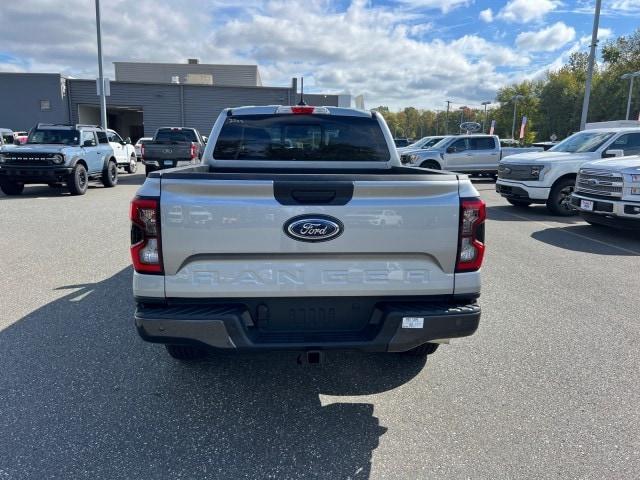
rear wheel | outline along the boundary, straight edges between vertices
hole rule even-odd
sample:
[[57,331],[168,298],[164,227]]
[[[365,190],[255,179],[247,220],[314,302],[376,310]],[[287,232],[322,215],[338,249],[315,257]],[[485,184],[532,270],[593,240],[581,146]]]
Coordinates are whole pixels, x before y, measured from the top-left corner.
[[426,168],[430,169],[439,170],[441,169],[439,164],[435,161],[431,160],[427,160],[420,165],[421,168]]
[[176,359],[186,361],[190,361],[202,359],[206,356],[206,352],[202,348],[186,345],[165,345],[165,347],[170,356]]
[[547,208],[552,214],[560,216],[568,216],[577,215],[578,211],[571,206],[570,199],[575,186],[575,178],[567,178],[557,182],[552,188],[547,203]]
[[438,348],[440,344],[434,343],[428,343],[421,345],[405,352],[403,354],[411,356],[425,356],[433,354]]
[[531,202],[520,200],[507,199],[508,202],[512,205],[518,207],[522,207],[522,208],[530,206],[532,202]]
[[0,185],[0,190],[5,194],[9,196],[14,196],[19,195],[23,192],[24,188],[24,183],[17,182],[11,181],[3,181]]
[[151,173],[157,170],[157,168],[152,166],[146,165],[145,166],[145,176],[148,177],[150,173]]
[[103,171],[101,180],[104,186],[108,188],[114,187],[117,185],[118,177],[118,171],[117,164],[113,161],[109,161],[107,168]]
[[88,182],[89,180],[87,171],[83,164],[76,164],[68,178],[67,182],[67,186],[71,195],[84,195],[88,188]]
[[129,166],[128,164],[125,168],[126,172],[132,174],[136,173],[137,169],[137,159],[135,155],[132,155],[130,159]]

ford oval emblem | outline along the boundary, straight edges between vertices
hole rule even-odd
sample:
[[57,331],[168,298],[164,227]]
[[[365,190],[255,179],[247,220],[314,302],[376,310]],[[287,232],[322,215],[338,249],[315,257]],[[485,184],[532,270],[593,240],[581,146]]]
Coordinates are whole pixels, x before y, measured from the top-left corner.
[[342,223],[336,218],[324,215],[305,215],[292,218],[285,223],[284,230],[287,235],[295,240],[307,242],[316,242],[327,241],[337,237],[342,234],[344,228]]

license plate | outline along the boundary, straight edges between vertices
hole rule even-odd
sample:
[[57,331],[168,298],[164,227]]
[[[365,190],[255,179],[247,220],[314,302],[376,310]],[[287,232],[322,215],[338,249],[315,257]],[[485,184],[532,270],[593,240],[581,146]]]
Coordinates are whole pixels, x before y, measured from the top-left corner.
[[173,165],[173,161],[164,161],[164,165],[167,166],[171,166]]
[[581,199],[580,206],[581,209],[589,211],[593,211],[594,207],[594,202],[592,201]]

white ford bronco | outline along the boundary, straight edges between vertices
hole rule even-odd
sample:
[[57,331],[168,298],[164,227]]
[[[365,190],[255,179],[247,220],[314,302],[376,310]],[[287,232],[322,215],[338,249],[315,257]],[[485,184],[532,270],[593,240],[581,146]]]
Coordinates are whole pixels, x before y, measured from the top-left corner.
[[267,350],[286,349],[306,351],[310,362],[326,349],[345,349],[427,355],[449,339],[474,334],[479,322],[480,268],[483,260],[485,205],[466,175],[401,166],[388,126],[377,112],[331,107],[294,106],[238,107],[223,111],[213,127],[201,164],[150,173],[131,204],[131,253],[134,270],[133,291],[137,305],[135,322],[142,339],[165,344],[171,356],[183,360],[199,358],[209,349]]

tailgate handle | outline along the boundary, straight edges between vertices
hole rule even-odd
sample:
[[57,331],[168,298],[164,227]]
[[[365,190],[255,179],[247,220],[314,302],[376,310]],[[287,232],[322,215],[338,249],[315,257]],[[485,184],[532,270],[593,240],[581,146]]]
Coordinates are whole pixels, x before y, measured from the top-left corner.
[[282,205],[345,205],[353,198],[354,183],[349,181],[276,181],[274,184],[274,198]]
[[297,190],[291,192],[291,197],[299,203],[302,204],[324,204],[331,203],[335,199],[336,195],[336,191],[313,191]]

